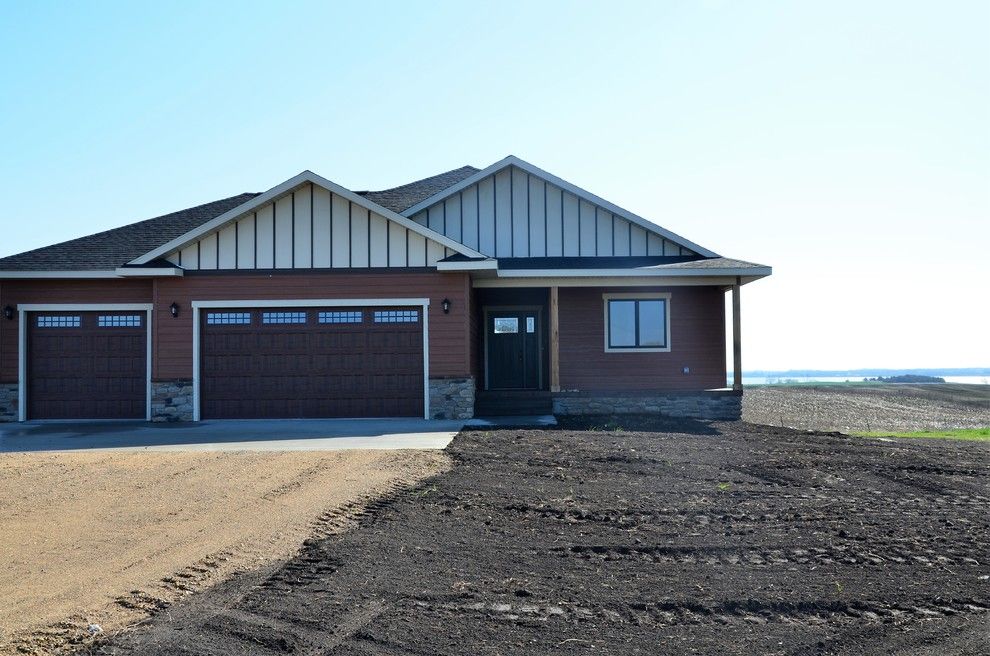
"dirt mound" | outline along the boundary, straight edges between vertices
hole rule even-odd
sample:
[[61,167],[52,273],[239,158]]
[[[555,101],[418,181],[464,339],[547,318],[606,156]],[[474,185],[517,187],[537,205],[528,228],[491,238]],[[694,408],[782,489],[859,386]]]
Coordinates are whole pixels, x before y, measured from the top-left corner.
[[398,493],[345,534],[308,542],[303,553],[276,569],[250,573],[175,605],[139,629],[97,644],[99,654],[389,654],[492,655],[705,653],[710,654],[913,654],[982,653],[990,614],[988,489],[990,454],[978,445],[948,441],[889,443],[733,423],[700,426],[686,422],[662,432],[506,431],[462,433],[449,448],[456,467],[411,491]]

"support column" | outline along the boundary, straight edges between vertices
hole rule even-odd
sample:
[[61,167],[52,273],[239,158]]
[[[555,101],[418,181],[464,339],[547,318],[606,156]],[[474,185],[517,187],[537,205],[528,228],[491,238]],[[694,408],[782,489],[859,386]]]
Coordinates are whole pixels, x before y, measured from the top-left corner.
[[741,308],[740,296],[741,278],[737,276],[735,284],[732,287],[733,342],[733,390],[743,390],[742,379],[742,355],[740,306]]
[[553,285],[550,289],[549,327],[550,329],[549,341],[550,357],[550,392],[560,392],[559,359],[559,288]]

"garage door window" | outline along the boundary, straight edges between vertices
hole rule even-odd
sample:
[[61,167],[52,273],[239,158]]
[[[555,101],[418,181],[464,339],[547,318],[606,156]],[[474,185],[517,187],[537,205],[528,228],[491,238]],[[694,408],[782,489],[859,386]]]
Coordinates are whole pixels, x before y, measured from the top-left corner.
[[40,328],[76,328],[80,327],[80,316],[37,316],[37,326]]
[[98,327],[141,327],[141,315],[106,315],[104,316],[98,316]]
[[318,319],[319,323],[326,324],[363,323],[362,311],[327,311],[318,313]]
[[374,319],[375,323],[414,323],[418,321],[418,311],[414,310],[391,310],[387,311],[374,311]]
[[307,320],[306,312],[262,312],[262,323],[267,324],[305,324]]
[[207,313],[207,324],[214,325],[226,325],[241,324],[246,325],[251,323],[251,317],[250,313]]

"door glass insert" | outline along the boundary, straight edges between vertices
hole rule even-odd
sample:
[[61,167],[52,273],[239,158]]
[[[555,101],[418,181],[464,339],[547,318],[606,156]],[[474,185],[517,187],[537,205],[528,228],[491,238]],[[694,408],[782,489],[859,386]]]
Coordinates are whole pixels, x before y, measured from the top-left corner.
[[519,333],[519,321],[517,317],[496,317],[494,320],[494,333],[496,334]]
[[526,317],[526,333],[535,333],[535,317]]

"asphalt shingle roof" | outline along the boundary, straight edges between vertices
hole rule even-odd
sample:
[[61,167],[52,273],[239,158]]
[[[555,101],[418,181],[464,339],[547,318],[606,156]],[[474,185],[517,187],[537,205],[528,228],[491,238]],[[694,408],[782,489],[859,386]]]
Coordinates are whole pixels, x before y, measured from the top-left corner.
[[258,195],[254,193],[245,193],[239,195],[80,238],[6,257],[0,259],[0,271],[101,271],[112,270],[178,237]]
[[466,166],[449,171],[400,186],[380,191],[361,191],[357,193],[382,206],[395,212],[399,213],[477,173],[480,169],[470,166]]

